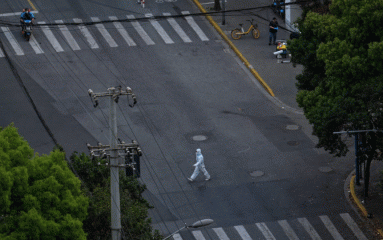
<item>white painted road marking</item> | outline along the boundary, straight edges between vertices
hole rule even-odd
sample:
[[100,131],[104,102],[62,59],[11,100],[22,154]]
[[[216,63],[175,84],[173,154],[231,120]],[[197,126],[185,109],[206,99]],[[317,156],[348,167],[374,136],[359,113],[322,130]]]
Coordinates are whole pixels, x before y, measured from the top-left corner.
[[234,227],[237,231],[239,235],[240,235],[243,240],[252,240],[252,239],[244,227],[245,226],[239,225],[241,226],[234,226]]
[[197,230],[198,231],[192,231],[193,236],[197,239],[195,240],[206,240],[201,231]]
[[214,232],[216,233],[220,240],[230,240],[222,228],[213,228]]
[[[115,47],[119,46],[117,44],[109,33],[106,29],[104,25],[100,23],[96,24],[95,25],[104,38],[106,40],[110,47]],[[91,17],[91,20],[94,22],[100,22],[100,19],[97,17]]]
[[[127,31],[124,29],[123,25],[119,22],[113,22],[114,25],[124,39],[130,47],[131,46],[136,46],[136,44],[133,40],[129,35]],[[118,18],[114,16],[109,16],[109,19],[112,20],[118,20]]]
[[[144,30],[138,22],[139,21],[133,21],[131,22],[133,26],[138,33],[148,46],[149,45],[153,45],[155,44],[149,36]],[[127,18],[130,19],[134,19],[136,18],[132,15],[127,15]]]
[[182,237],[178,234],[174,234],[173,237],[174,240],[182,240]]
[[[95,40],[88,29],[84,26],[78,25],[79,29],[84,36],[87,40],[91,48],[94,49],[99,48],[99,47]],[[82,20],[77,18],[75,18],[72,20],[76,23],[82,23]]]
[[0,57],[5,57],[4,53],[2,49],[0,49]]
[[304,228],[309,234],[313,240],[321,240],[320,236],[319,235],[315,230],[313,227],[306,218],[298,218],[298,220]]
[[31,47],[32,47],[36,54],[41,54],[45,52],[41,49],[41,48],[34,36],[32,35],[29,42],[30,42]]
[[[189,24],[197,34],[203,42],[204,41],[209,41],[209,39],[204,33],[202,30],[197,24],[191,16],[185,16],[185,18]],[[185,15],[186,14],[190,14],[190,12],[188,11],[182,11],[181,13]]]
[[282,220],[278,221],[278,222],[280,226],[281,226],[285,233],[289,238],[291,240],[299,240],[299,239],[294,231],[288,223],[287,220]]
[[340,215],[346,223],[351,230],[352,230],[356,237],[360,240],[367,240],[367,239],[363,233],[356,224],[348,213],[342,213],[344,214],[340,214]]
[[12,33],[11,32],[8,27],[1,27],[1,28],[12,47],[16,53],[16,55],[24,55],[24,53],[21,47],[14,37]]
[[256,225],[258,228],[262,233],[267,240],[276,240],[276,239],[268,228],[265,223],[256,223]]
[[[174,43],[173,41],[163,28],[158,22],[159,21],[153,20],[155,19],[150,19],[149,21],[161,37],[167,45],[168,44],[172,44]],[[146,15],[144,16],[149,18],[154,16],[151,14],[144,14]]]
[[[69,45],[72,49],[73,50],[80,50],[80,48],[76,41],[73,37],[73,36],[68,29],[67,26],[63,25],[58,25],[58,26]],[[61,20],[57,20],[54,22],[59,23],[65,23]]]
[[331,221],[328,216],[319,216],[320,220],[321,219],[325,226],[333,237],[334,239],[335,240],[344,240],[344,239],[337,230],[336,228]]
[[[180,25],[176,22],[174,18],[168,17],[167,20],[169,23],[181,38],[184,42],[192,42],[191,40],[183,30]],[[171,16],[171,14],[169,13],[163,13],[164,16]]]
[[[56,38],[53,34],[51,30],[50,30],[48,26],[40,26],[40,27],[50,43],[51,43],[52,47],[57,51],[55,52],[61,52],[65,51],[63,49]],[[45,22],[43,21],[39,22],[37,23],[39,24],[45,24]]]
[[[15,12],[13,13],[8,13],[0,14],[0,17],[15,16],[20,16],[22,12]],[[35,14],[39,12],[37,11],[31,11],[31,13]]]

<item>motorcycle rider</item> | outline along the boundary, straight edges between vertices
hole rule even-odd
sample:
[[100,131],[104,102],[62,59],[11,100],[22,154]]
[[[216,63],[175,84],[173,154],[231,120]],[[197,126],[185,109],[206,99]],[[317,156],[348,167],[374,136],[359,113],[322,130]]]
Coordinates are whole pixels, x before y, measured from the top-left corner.
[[22,29],[22,34],[24,34],[25,26],[25,20],[31,20],[32,25],[34,22],[35,17],[33,13],[31,12],[29,8],[25,8],[21,14],[20,19],[20,21]]

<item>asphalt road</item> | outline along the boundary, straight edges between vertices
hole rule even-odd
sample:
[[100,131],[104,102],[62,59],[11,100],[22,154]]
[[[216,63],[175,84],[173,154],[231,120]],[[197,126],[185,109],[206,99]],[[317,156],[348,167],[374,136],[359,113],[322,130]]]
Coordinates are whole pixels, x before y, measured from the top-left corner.
[[[138,106],[129,109],[126,98],[120,98],[118,110],[118,135],[124,141],[137,140],[145,153],[142,159],[142,182],[149,186],[145,196],[156,207],[151,213],[154,226],[166,235],[182,227],[182,222],[192,223],[199,219],[210,218],[215,220],[215,224],[199,231],[182,231],[178,239],[225,239],[225,235],[231,239],[241,239],[239,234],[245,234],[242,228],[254,239],[288,239],[283,227],[288,223],[300,239],[308,239],[318,233],[322,239],[342,239],[332,230],[326,229],[327,217],[344,239],[363,239],[347,225],[348,216],[359,224],[359,219],[345,200],[343,189],[344,180],[353,167],[352,155],[336,160],[322,150],[315,149],[316,139],[311,136],[311,127],[302,115],[296,115],[281,109],[266,97],[264,92],[203,18],[195,16],[191,18],[177,18],[173,21],[140,21],[136,24],[123,22],[121,27],[109,22],[80,29],[76,26],[68,26],[69,31],[56,26],[34,29],[35,42],[29,43],[23,40],[17,27],[1,28],[0,37],[11,60],[50,129],[67,153],[87,151],[85,143],[108,143],[108,100],[101,98],[99,108],[93,108],[87,92],[90,87],[95,92],[105,92],[108,87],[120,85],[131,87],[138,98]],[[74,18],[90,23],[95,16],[104,21],[114,17],[122,20],[128,15],[140,18],[146,14],[161,15],[166,12],[177,16],[184,11],[197,12],[196,8],[188,1],[147,1],[145,9],[134,1],[63,0],[32,2],[38,11],[37,22],[74,22]],[[13,122],[38,153],[49,153],[54,144],[37,118],[28,99],[13,76],[5,57],[1,57],[1,127]],[[193,170],[195,148],[201,148],[205,158],[206,167],[213,178],[207,183],[201,175],[192,184],[187,181]],[[1,13],[19,12],[28,2],[5,0],[0,3]],[[369,230],[360,223],[359,227],[370,240]],[[192,140],[196,136],[206,137],[204,141]],[[5,18],[18,23],[18,16]]]

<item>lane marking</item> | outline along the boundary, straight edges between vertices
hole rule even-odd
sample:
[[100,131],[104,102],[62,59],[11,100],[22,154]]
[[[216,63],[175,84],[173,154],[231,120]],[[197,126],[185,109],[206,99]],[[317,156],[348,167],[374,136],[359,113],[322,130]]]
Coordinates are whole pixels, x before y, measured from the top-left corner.
[[328,216],[324,215],[325,216],[319,216],[320,220],[321,219],[325,226],[333,237],[334,239],[335,240],[344,240],[344,239],[337,230],[336,228],[331,221]]
[[[141,37],[145,42],[148,45],[154,45],[155,43],[153,41],[141,26],[138,21],[131,21],[131,23],[135,29]],[[130,19],[134,19],[136,18],[132,15],[127,15],[127,18]]]
[[[168,44],[172,44],[174,43],[173,41],[163,28],[157,21],[153,19],[149,19],[149,21],[161,37],[167,45]],[[145,17],[149,18],[154,16],[151,14],[145,14]]]
[[[78,26],[78,27],[81,32],[86,39],[92,49],[100,48],[99,47],[97,43],[90,32],[85,26],[81,25]],[[76,23],[82,23],[82,20],[77,18],[75,18],[72,20]]]
[[5,57],[4,53],[2,49],[0,49],[0,57]]
[[176,233],[178,234],[174,234],[173,237],[174,240],[182,240],[182,236],[181,238],[180,234]]
[[31,46],[35,52],[37,54],[41,54],[45,52],[41,49],[41,48],[34,36],[32,35],[29,42]]
[[193,236],[197,239],[195,240],[206,240],[201,231],[197,230],[198,231],[192,231]]
[[[181,27],[176,21],[174,18],[168,17],[167,20],[169,23],[181,38],[184,42],[192,42],[191,40],[184,31]],[[164,16],[171,16],[171,14],[169,13],[163,13]]]
[[321,238],[318,233],[317,233],[313,227],[306,218],[298,218],[298,220],[304,228],[309,234],[313,240],[321,240]]
[[366,237],[348,213],[342,213],[344,214],[340,214],[340,215],[346,223],[351,230],[352,230],[354,234],[358,239],[359,240],[369,240]]
[[214,232],[216,233],[220,240],[230,240],[222,228],[213,228]]
[[[48,26],[40,26],[43,32],[52,46],[56,51],[57,52],[61,52],[65,51],[63,49],[56,38],[55,37],[52,32],[49,28]],[[39,24],[45,24],[45,22],[43,21],[39,22],[37,23]]]
[[276,240],[276,239],[268,228],[265,223],[256,223],[256,225],[258,228],[262,233],[267,240]]
[[31,0],[27,0],[28,2],[31,6],[33,10],[37,10],[33,3],[32,4]]
[[[130,37],[128,33],[120,22],[113,22],[114,25],[124,39],[130,47],[131,46],[136,46],[136,44],[131,37]],[[115,16],[109,16],[109,19],[112,20],[117,20],[119,19]]]
[[[208,2],[206,3],[199,3],[202,5],[213,4],[216,2]],[[222,5],[222,0],[220,2]],[[227,0],[224,1],[227,2]]]
[[[15,16],[20,16],[22,12],[15,12],[13,13],[8,13],[0,14],[0,17]],[[38,13],[38,11],[31,11],[33,14]]]
[[24,53],[21,47],[14,37],[12,33],[11,32],[8,27],[1,27],[1,28],[12,47],[16,53],[16,55],[24,55]]
[[[117,44],[107,30],[103,24],[99,23],[100,24],[95,24],[95,25],[104,38],[106,40],[110,47],[115,47],[119,46]],[[91,20],[94,22],[100,22],[100,19],[97,17],[91,17]]]
[[252,239],[244,227],[245,226],[240,225],[238,226],[234,226],[234,227],[237,231],[239,235],[240,235],[243,240],[252,240]]
[[278,221],[278,222],[280,226],[281,226],[285,233],[288,237],[291,240],[299,240],[298,236],[296,234],[287,221],[288,220],[282,220]]
[[[58,26],[62,33],[64,37],[72,49],[73,50],[80,50],[80,48],[76,41],[73,37],[73,35],[72,35],[67,27],[68,26],[62,25],[58,25]],[[55,20],[56,23],[65,23],[61,20]]]
[[[190,16],[185,16],[185,18],[189,24],[197,34],[199,36],[202,41],[209,41],[209,39],[204,33],[202,30],[197,24],[194,19]],[[182,11],[181,13],[185,15],[186,14],[190,14],[190,12],[188,11]]]

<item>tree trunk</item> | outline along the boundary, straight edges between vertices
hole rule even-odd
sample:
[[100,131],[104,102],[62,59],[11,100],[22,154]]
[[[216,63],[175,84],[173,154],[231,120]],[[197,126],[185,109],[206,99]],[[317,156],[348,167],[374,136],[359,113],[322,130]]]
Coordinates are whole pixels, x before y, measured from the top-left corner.
[[221,9],[220,0],[214,0],[214,10],[217,11],[221,11]]

